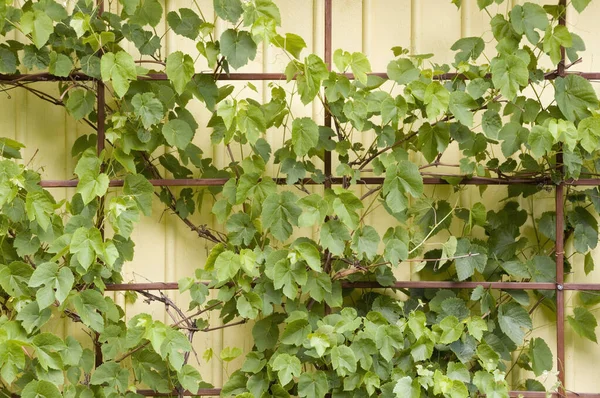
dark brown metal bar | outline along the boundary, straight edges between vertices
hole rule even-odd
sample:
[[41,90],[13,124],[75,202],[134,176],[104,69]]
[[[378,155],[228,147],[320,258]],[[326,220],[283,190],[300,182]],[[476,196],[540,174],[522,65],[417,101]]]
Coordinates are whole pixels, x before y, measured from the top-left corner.
[[[325,0],[324,21],[325,32],[324,33],[324,59],[328,69],[331,70],[332,58],[332,0]],[[328,178],[332,176],[332,154],[330,151],[326,151],[324,155],[324,172],[327,179],[324,186],[327,188],[331,187],[331,180]],[[324,122],[325,126],[331,128],[332,124],[332,117],[327,106],[325,108],[325,113]],[[325,96],[325,102],[327,105],[327,100]]]
[[[465,282],[441,281],[398,281],[390,286],[382,286],[379,282],[366,281],[364,282],[342,282],[342,288],[355,288],[359,289],[374,288],[419,288],[442,289],[472,289],[480,286],[491,289],[512,290],[556,290],[556,284],[549,282],[488,282],[484,281],[480,282],[471,281]],[[106,285],[106,291],[134,291],[157,290],[178,290],[178,283],[174,282],[157,282],[155,283],[132,283],[110,284]],[[591,288],[584,290],[600,290],[600,283]],[[568,290],[578,290],[573,286]],[[205,284],[209,282],[199,282]]]
[[[463,185],[554,185],[549,179],[535,179],[516,178],[512,179],[500,178],[470,177],[472,178],[463,178],[458,184]],[[148,181],[155,186],[222,186],[230,179],[224,178],[197,178],[195,179],[149,179]],[[40,185],[46,188],[60,188],[77,187],[78,180],[73,179],[71,180],[41,180]],[[443,178],[459,178],[462,176],[453,176],[449,175],[446,177],[424,177],[422,182],[426,185],[445,185],[450,184]],[[375,185],[383,184],[385,178],[381,177],[366,177],[357,181],[358,184]],[[298,182],[303,185],[324,185],[323,183],[307,178]],[[327,180],[332,185],[339,185],[344,183],[344,179],[339,177],[333,177]],[[110,187],[119,187],[124,185],[124,180],[110,180]],[[286,178],[275,178],[275,183],[279,185],[287,185]],[[600,179],[597,179],[595,185],[600,185]]]
[[[556,280],[557,284],[556,297],[556,337],[557,353],[556,358],[558,374],[558,378],[560,382],[559,393],[564,394],[567,390],[565,368],[565,306],[564,283],[564,185],[561,181],[557,186],[555,190],[556,232],[556,245],[555,249],[556,257]],[[561,59],[557,67],[558,76],[565,77],[566,52],[565,48],[561,45]],[[559,25],[566,26],[567,13],[567,0],[559,0],[559,7],[564,7],[559,17]],[[564,175],[563,170],[563,153],[559,151],[556,156],[556,165],[559,171]]]
[[[525,398],[545,398],[549,397],[556,398],[561,398],[565,397],[574,398],[600,398],[600,393],[583,393],[569,392],[564,395],[557,393],[552,393],[548,394],[545,392],[523,391],[509,391],[509,397],[514,398],[520,397]],[[166,397],[189,396],[216,396],[214,397],[220,396],[221,390],[220,388],[214,388],[212,389],[201,389],[195,393],[188,391],[178,392],[180,391],[174,391],[171,393],[158,393],[151,390],[138,390],[136,393],[143,396],[154,397]]]
[[[8,75],[0,74],[0,84],[22,83],[29,82],[48,82],[71,81],[95,81],[96,79],[80,72],[74,72],[66,77],[55,76],[45,72],[44,73]],[[218,75],[216,80],[227,81],[283,81],[287,80],[286,74],[280,73],[231,73]],[[580,76],[588,80],[600,80],[600,72],[586,72],[571,71],[563,73],[564,75],[573,74]],[[168,80],[166,73],[148,73],[150,74],[137,76],[139,80],[160,81]],[[460,73],[445,73],[434,76],[433,79],[440,80],[453,80],[457,78],[469,80],[469,77]],[[559,76],[558,72],[551,73],[546,76],[546,80],[552,80]],[[383,72],[369,73],[383,78],[388,78],[387,73]],[[352,73],[344,73],[344,75],[350,79],[355,79]]]

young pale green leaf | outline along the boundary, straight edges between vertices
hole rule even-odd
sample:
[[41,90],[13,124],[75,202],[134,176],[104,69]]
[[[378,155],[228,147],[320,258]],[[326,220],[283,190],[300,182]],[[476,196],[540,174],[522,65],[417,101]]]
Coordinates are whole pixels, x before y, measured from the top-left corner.
[[277,374],[279,380],[282,385],[285,385],[292,381],[293,377],[299,377],[302,372],[301,363],[299,359],[295,356],[294,356],[285,353],[277,355],[277,356],[272,363],[272,368]]
[[430,122],[434,121],[444,115],[448,109],[450,101],[450,93],[445,87],[435,80],[427,86],[424,95],[424,102],[426,106],[427,117]]
[[402,333],[398,327],[391,325],[380,325],[377,329],[375,335],[375,342],[380,354],[385,360],[390,361],[395,355],[397,350],[400,350],[403,346],[403,338]]
[[571,47],[573,43],[572,37],[566,26],[558,25],[553,29],[551,25],[547,27],[543,41],[543,49],[545,53],[549,54],[551,60],[553,64],[559,63],[561,59],[561,47]]
[[61,398],[62,395],[57,386],[53,383],[49,381],[43,380],[38,381],[34,380],[28,383],[23,389],[20,395],[24,398]]
[[389,63],[387,67],[387,73],[390,79],[401,85],[405,85],[414,81],[418,79],[420,72],[409,59],[398,59]]
[[103,244],[101,232],[96,228],[79,227],[74,233],[71,239],[71,244],[69,250],[71,254],[75,254],[80,265],[87,270],[95,260],[97,255],[103,252]]
[[339,376],[347,376],[352,374],[356,372],[357,368],[357,360],[351,348],[346,346],[336,346],[331,349],[331,363],[333,368]]
[[80,194],[84,203],[84,204],[88,204],[97,197],[101,197],[105,195],[108,189],[109,185],[109,179],[107,175],[103,173],[99,174],[95,176],[90,173],[85,173],[80,179],[78,183],[76,192]]
[[295,34],[291,33],[286,33],[285,37],[278,35],[275,36],[273,40],[273,44],[277,47],[284,49],[297,59],[300,59],[300,55],[303,49],[307,47],[306,43],[303,38]]
[[413,380],[410,376],[406,376],[399,379],[395,384],[393,390],[397,397],[408,398],[421,398],[421,388],[417,379]]
[[25,204],[27,216],[30,221],[36,221],[41,228],[46,231],[50,225],[51,221],[51,216],[54,211],[54,204],[50,195],[41,191],[39,192],[31,192],[27,193]]
[[105,81],[112,81],[115,92],[119,97],[123,97],[129,89],[130,81],[137,79],[137,72],[134,61],[131,55],[123,51],[120,51],[116,53],[106,53],[101,59],[100,67],[102,79]]
[[397,212],[401,212],[407,208],[408,201],[406,192],[417,199],[423,192],[423,180],[416,164],[404,160],[390,166],[386,171],[386,175],[383,186],[383,193],[386,197],[386,202],[392,211]]
[[189,391],[193,392],[198,391],[200,383],[202,380],[200,373],[192,366],[186,363],[177,374],[177,378],[183,388]]
[[322,225],[320,233],[321,244],[333,254],[338,255],[342,255],[347,241],[351,239],[350,233],[344,224],[337,220],[329,220]]
[[583,307],[576,307],[574,310],[574,314],[572,317],[571,315],[567,317],[567,321],[576,333],[580,336],[588,339],[594,342],[597,342],[596,332],[597,322],[596,318],[593,314]]
[[229,251],[225,251],[218,256],[215,262],[215,268],[217,272],[217,278],[218,282],[225,282],[232,279],[238,272],[241,268],[241,260],[239,254]]
[[123,193],[132,197],[135,201],[142,212],[148,217],[152,211],[152,199],[154,191],[154,188],[150,182],[141,174],[135,175],[130,174],[125,177]]
[[254,60],[257,50],[257,46],[252,38],[251,34],[245,31],[237,31],[233,29],[228,29],[221,35],[220,42],[220,48],[222,53],[226,58],[228,62],[234,69],[238,69],[247,64],[250,60]]
[[50,53],[50,57],[49,72],[54,75],[61,77],[67,77],[70,73],[73,68],[73,64],[72,59],[68,56],[64,54],[60,54],[53,51]]
[[177,93],[181,95],[194,75],[195,71],[193,60],[191,56],[180,51],[176,51],[168,55],[166,61],[166,67],[165,71],[169,79],[172,83]]
[[26,35],[31,34],[32,40],[36,47],[40,49],[47,43],[54,28],[52,19],[42,10],[29,10],[31,11],[24,12],[20,19],[21,32]]
[[355,52],[351,54],[350,67],[354,75],[362,84],[367,85],[367,74],[371,72],[371,66],[369,61],[365,55],[359,52]]
[[377,232],[373,227],[367,225],[359,229],[354,233],[352,243],[352,249],[357,253],[359,258],[367,259],[371,260],[376,256],[378,247],[380,240],[379,234]]

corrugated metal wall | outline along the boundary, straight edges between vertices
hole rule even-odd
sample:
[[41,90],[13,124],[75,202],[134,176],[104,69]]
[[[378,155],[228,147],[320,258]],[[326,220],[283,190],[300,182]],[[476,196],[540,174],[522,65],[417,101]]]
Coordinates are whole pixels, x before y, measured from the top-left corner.
[[[463,8],[459,10],[447,0],[333,0],[333,49],[342,48],[349,51],[361,51],[367,54],[375,71],[384,71],[392,56],[391,47],[400,46],[410,49],[412,53],[434,53],[433,62],[451,62],[454,54],[448,49],[460,37],[482,35],[488,43],[491,39],[488,15],[479,11],[475,0],[463,0]],[[21,90],[13,90],[0,96],[0,135],[13,138],[27,145],[25,162],[40,170],[45,179],[71,179],[74,165],[69,150],[77,137],[90,131],[84,124],[73,121],[61,108],[45,102]],[[175,217],[163,212],[160,204],[156,203],[153,217],[141,220],[133,235],[136,245],[135,260],[125,266],[125,281],[174,281],[193,274],[195,269],[202,266],[210,247],[200,240]],[[283,22],[283,31],[297,33],[306,40],[308,51],[322,55],[324,50],[324,0],[278,0]],[[600,392],[600,380],[593,365],[600,356],[600,348],[588,341],[582,341],[567,328],[567,384],[569,390],[584,392]],[[593,2],[582,17],[569,9],[568,27],[583,37],[588,48],[576,70],[587,71],[600,71],[600,43],[596,39],[599,32],[596,20],[600,14],[600,2]],[[251,326],[244,325],[196,336],[194,346],[200,357],[206,349],[212,348],[217,355],[224,346],[236,346],[251,349]],[[289,60],[275,49],[263,47],[253,62],[239,71],[244,72],[281,72]],[[200,359],[200,368],[204,379],[219,387],[240,362],[235,362],[225,369],[216,358],[207,363]],[[477,187],[460,192],[460,201],[464,206],[482,200],[490,210],[499,208],[496,194],[503,189],[489,188],[481,200]],[[200,127],[194,141],[208,154],[222,164],[228,163],[224,150],[210,147],[209,130]],[[536,334],[544,336],[550,344],[554,339],[554,325],[549,314],[541,312],[536,315]],[[181,50],[194,53],[194,42],[168,32],[166,39],[166,52]],[[135,305],[127,305],[128,316],[144,310],[160,319],[168,320],[163,308],[156,304],[149,306],[138,301]],[[308,115],[322,122],[324,116],[322,108],[316,104],[310,108],[295,104],[294,116]],[[587,279],[580,266],[575,266],[571,281],[600,281],[600,271],[596,271]],[[267,99],[269,82],[254,82],[258,88],[258,94],[246,89],[242,95]],[[201,215],[194,217],[200,222],[215,225],[210,212],[211,203],[208,199],[202,206]],[[537,203],[534,211],[537,216],[553,206],[553,194],[549,194]],[[384,232],[390,221],[373,212],[366,220]],[[165,0],[165,12],[190,6],[190,0]],[[201,126],[205,126],[209,116],[197,103],[192,110]],[[442,198],[454,198],[449,187],[437,187],[435,192]],[[270,130],[267,137],[276,147],[281,139],[279,132]],[[211,0],[201,0],[205,16],[213,15]],[[397,270],[398,277],[411,278],[410,266]],[[67,189],[55,189],[56,196],[65,197],[70,194]],[[123,294],[115,293],[117,302],[125,306]],[[567,295],[568,307],[574,306],[574,295]],[[197,64],[196,72],[208,69],[205,65]],[[521,203],[528,210],[532,207],[528,199]],[[52,87],[52,83],[38,83],[40,88]],[[211,319],[211,326],[218,326],[219,319]],[[510,375],[515,382],[524,375]],[[572,262],[582,261],[581,257],[573,257]],[[217,29],[222,32],[227,26],[219,25]],[[236,86],[241,89],[245,84],[239,81]],[[501,5],[499,11],[504,13],[506,5]],[[553,1],[539,2],[550,5]]]

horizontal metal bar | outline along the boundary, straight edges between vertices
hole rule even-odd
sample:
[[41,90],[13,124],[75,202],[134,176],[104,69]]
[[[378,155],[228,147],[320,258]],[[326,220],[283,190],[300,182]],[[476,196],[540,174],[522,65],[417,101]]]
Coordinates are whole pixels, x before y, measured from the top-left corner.
[[[600,283],[565,283],[562,287],[553,282],[488,282],[484,281],[480,282],[472,281],[465,282],[443,281],[397,281],[391,286],[383,286],[377,282],[365,281],[367,282],[342,282],[342,288],[406,288],[404,289],[417,288],[448,289],[472,289],[480,286],[491,289],[510,290],[567,290],[578,291],[587,290],[600,291]],[[178,283],[174,282],[150,282],[148,283],[130,283],[110,284],[106,285],[106,291],[136,291],[159,290],[178,290]],[[198,282],[204,284],[208,285],[208,282]]]
[[[136,393],[143,396],[154,397],[162,397],[171,396],[175,397],[180,395],[187,396],[220,396],[221,388],[214,388],[212,389],[200,389],[196,394],[186,390],[181,392],[177,391],[174,391],[170,393],[158,393],[151,390],[137,390]],[[508,395],[512,398],[522,397],[525,398],[545,398],[549,396],[556,398],[565,398],[557,393],[547,394],[546,392],[526,391],[510,391]],[[600,398],[600,393],[586,393],[568,392],[566,397],[575,398]]]
[[[74,72],[66,77],[55,76],[49,73],[23,74],[0,74],[0,83],[42,82],[73,81],[95,81],[96,79],[80,72]],[[286,74],[281,73],[231,73],[217,75],[217,80],[226,81],[280,81],[287,80]],[[137,76],[139,80],[159,81],[168,80],[166,73],[149,73],[151,74]],[[460,73],[444,73],[433,77],[437,80],[452,80],[458,78],[469,80],[468,76]],[[567,75],[572,74],[580,76],[588,80],[600,80],[600,72],[568,72]],[[382,72],[370,73],[371,75],[388,79],[387,73]],[[557,73],[550,73],[546,75],[546,80],[552,80],[557,77]],[[344,73],[344,75],[350,79],[354,79],[354,75],[350,73]],[[205,74],[212,74],[212,71]]]
[[[515,178],[511,179],[499,178],[472,177],[470,178],[463,178],[458,184],[463,185],[554,185],[549,179],[543,178]],[[197,178],[195,179],[150,179],[149,182],[155,186],[222,186],[230,179],[226,178]],[[70,180],[41,180],[40,185],[46,188],[61,188],[76,187],[79,180],[72,179]],[[449,175],[445,177],[424,177],[422,182],[426,185],[446,185],[450,183],[444,178],[453,178],[453,176]],[[383,184],[385,177],[365,177],[357,180],[358,184],[376,185]],[[324,185],[324,183],[317,182],[309,178],[306,178],[297,183],[305,185]],[[333,177],[328,180],[333,184],[339,185],[347,181],[343,178],[337,177]],[[109,184],[112,187],[119,187],[124,185],[124,180],[111,180]],[[586,185],[600,185],[600,179],[586,180]],[[280,185],[287,185],[286,178],[275,178],[274,181]],[[578,185],[577,181],[573,181],[570,185]],[[591,183],[595,180],[595,184]]]

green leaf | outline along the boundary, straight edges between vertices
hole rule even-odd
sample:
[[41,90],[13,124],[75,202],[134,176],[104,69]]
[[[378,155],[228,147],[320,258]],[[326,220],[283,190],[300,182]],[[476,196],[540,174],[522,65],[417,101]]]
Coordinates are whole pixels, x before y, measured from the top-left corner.
[[543,157],[546,153],[551,151],[552,147],[555,142],[554,138],[548,128],[538,125],[533,126],[529,135],[528,136],[528,144],[531,148],[532,152],[536,158]]
[[553,366],[553,357],[552,352],[546,343],[542,338],[533,338],[530,343],[530,355],[532,362],[532,367],[533,371],[536,376],[540,376],[544,371],[551,371]]
[[195,12],[188,8],[179,8],[179,14],[173,10],[167,14],[166,20],[171,29],[177,34],[188,38],[192,40],[196,39],[200,31],[201,20]]
[[574,232],[573,234],[575,250],[580,253],[586,253],[590,249],[594,249],[598,242],[598,224],[596,218],[584,208],[578,205],[574,210],[568,213],[569,222],[574,228]]
[[296,203],[298,199],[296,195],[290,192],[283,192],[280,194],[275,193],[268,196],[264,202],[261,216],[264,228],[269,230],[274,237],[280,241],[285,241],[292,235],[293,225],[298,225],[298,218],[302,212],[300,208]]
[[349,228],[354,229],[358,226],[359,218],[357,211],[363,208],[363,204],[353,192],[340,188],[335,189],[336,196],[333,200],[332,206],[335,213],[344,224]]
[[65,105],[70,114],[77,120],[87,117],[94,109],[96,101],[96,97],[92,91],[77,89],[79,90],[71,90],[67,99]]
[[73,68],[73,63],[70,57],[66,55],[57,53],[53,50],[50,54],[50,59],[49,72],[56,76],[63,77],[67,77],[70,73]]
[[238,21],[243,12],[242,4],[240,0],[213,0],[214,10],[218,17],[230,22],[235,23]]
[[473,384],[475,384],[479,390],[481,392],[485,394],[487,398],[508,398],[509,396],[506,380],[498,380],[491,374],[485,371],[480,370],[476,372],[475,376],[473,378]]
[[281,336],[280,340],[282,344],[290,345],[301,346],[304,342],[311,331],[311,327],[308,321],[304,319],[297,319],[287,324]]
[[464,325],[454,316],[447,316],[439,323],[442,333],[440,339],[440,343],[444,344],[448,344],[452,343],[460,338],[464,330]]
[[202,380],[200,373],[192,366],[186,363],[177,374],[177,378],[183,388],[189,391],[194,392],[198,391],[200,383]]
[[[305,59],[304,74],[296,75],[296,79],[302,103],[306,105],[312,101],[319,92],[321,88],[321,82],[329,77],[329,71],[326,65],[321,58],[314,54],[310,54]],[[294,74],[297,74],[298,67],[295,67]]]
[[389,63],[387,67],[387,73],[390,79],[401,85],[405,85],[409,83],[418,79],[420,72],[409,59],[398,59]]
[[450,93],[445,87],[435,80],[427,86],[424,95],[424,102],[426,106],[427,117],[429,121],[434,121],[444,115],[448,108],[450,101]]
[[272,369],[277,372],[278,378],[281,384],[281,385],[285,385],[292,381],[293,377],[299,377],[302,372],[302,366],[300,360],[295,356],[294,356],[285,353],[277,355],[272,364]]
[[419,129],[418,138],[419,148],[425,158],[429,162],[433,162],[438,155],[446,150],[450,141],[450,131],[447,124],[443,123],[435,123],[433,126],[426,122]]
[[455,262],[456,264],[456,269],[459,280],[463,281],[473,275],[475,270],[483,272],[487,263],[487,250],[482,246],[476,244],[472,244],[467,238],[462,238],[458,240],[455,255],[461,258],[456,258]]
[[567,119],[574,122],[582,119],[591,115],[590,111],[598,109],[599,103],[595,91],[590,82],[580,76],[574,75],[569,75],[564,78],[560,77],[555,80],[555,99],[560,110]]
[[346,242],[350,240],[351,238],[349,231],[339,220],[329,220],[322,225],[320,235],[321,244],[333,254],[336,255],[342,255],[344,251]]
[[600,117],[589,117],[582,120],[577,127],[578,135],[581,139],[580,143],[583,148],[589,153],[593,153],[600,145]]
[[128,385],[129,372],[125,369],[121,368],[119,364],[115,362],[105,362],[93,371],[90,381],[90,384],[95,385],[107,385],[124,393],[127,391]]
[[25,11],[22,16],[20,22],[22,33],[26,35],[31,34],[32,40],[35,45],[38,49],[42,48],[48,41],[51,34],[54,30],[53,21],[47,13],[41,10]]
[[252,292],[244,293],[237,301],[236,307],[240,316],[250,319],[256,319],[263,305],[263,301],[258,294]]
[[392,325],[379,325],[375,334],[375,338],[376,346],[381,356],[388,362],[393,358],[397,350],[403,349],[404,339],[400,330],[400,329]]
[[394,386],[393,391],[397,395],[394,395],[398,398],[420,398],[421,394],[421,389],[417,379],[413,381],[410,376],[406,376],[399,379]]
[[405,194],[407,193],[416,198],[420,197],[423,192],[423,180],[417,165],[408,161],[402,160],[397,164],[393,164],[387,169],[383,187],[383,193],[386,197],[386,202],[392,211],[396,212],[400,212],[406,209],[408,204],[408,200]]
[[263,351],[274,348],[279,340],[279,333],[278,322],[274,321],[276,320],[275,316],[271,315],[256,322],[252,330],[252,335],[254,344],[259,351]]
[[356,231],[353,236],[352,245],[352,249],[357,253],[359,258],[367,259],[372,260],[376,256],[380,238],[377,232],[373,227],[369,226],[364,226]]
[[61,267],[59,271],[57,264],[48,262],[39,265],[32,274],[29,283],[29,287],[39,287],[43,285],[55,291],[52,291],[52,302],[54,302],[54,298],[59,301],[60,305],[66,299],[74,283],[74,277],[72,271],[67,267]]
[[241,268],[241,260],[239,254],[229,251],[225,251],[218,256],[215,262],[215,268],[217,272],[217,278],[218,282],[224,282],[232,279],[238,272]]
[[0,44],[0,73],[7,74],[12,74],[16,73],[17,69],[17,57],[14,52],[5,46]]
[[96,176],[90,173],[85,173],[80,179],[78,183],[76,192],[81,194],[82,199],[85,205],[93,200],[97,197],[101,197],[105,195],[108,189],[109,185],[109,179],[107,175],[103,173]]
[[20,395],[24,398],[62,398],[62,395],[59,390],[57,386],[53,383],[48,381],[42,380],[39,381],[35,380],[29,382],[22,391]]
[[571,3],[574,8],[580,13],[590,4],[592,0],[572,0]]
[[291,33],[286,33],[285,37],[278,35],[273,39],[273,44],[277,47],[284,49],[297,59],[300,59],[300,55],[303,49],[307,47],[306,43],[303,38],[295,34]]
[[181,150],[185,150],[188,145],[191,141],[194,136],[194,132],[191,128],[189,124],[183,120],[179,119],[173,119],[164,124],[162,129],[162,133],[165,139],[169,145],[177,148]]
[[359,82],[367,86],[367,73],[371,73],[371,66],[369,61],[367,57],[363,54],[359,52],[354,52],[351,56],[350,67],[352,72]]
[[526,86],[529,81],[529,74],[526,63],[522,59],[515,55],[509,55],[503,54],[502,56],[493,58],[491,63],[492,81],[495,87],[500,90],[501,94],[509,100],[513,100],[517,94],[520,88]]
[[584,262],[584,271],[586,275],[588,275],[594,270],[595,266],[593,257],[590,251],[585,255]]
[[322,272],[321,263],[321,254],[318,248],[314,242],[310,240],[306,239],[297,239],[292,246],[292,247],[298,254],[308,265],[312,269],[317,272]]
[[316,123],[311,119],[307,117],[302,118],[295,118],[292,124],[292,142],[296,156],[305,156],[309,151],[317,146],[319,142],[319,129]]
[[95,290],[84,290],[75,295],[72,295],[69,300],[73,305],[82,322],[93,330],[101,333],[104,329],[104,320],[101,314],[107,311],[107,305],[101,293]]
[[113,87],[118,97],[123,97],[129,89],[130,81],[137,79],[137,70],[133,59],[131,55],[123,50],[116,53],[107,53],[102,56],[100,65],[101,69],[101,76],[104,81],[112,81]]
[[144,127],[148,129],[153,125],[161,121],[164,115],[164,111],[162,103],[156,98],[155,94],[151,92],[139,93],[133,96],[131,103],[134,109],[135,114],[140,118]]
[[468,62],[469,59],[476,60],[481,54],[485,48],[485,43],[481,37],[466,37],[460,39],[452,45],[451,50],[455,51],[459,51],[455,56],[455,63]]
[[146,216],[150,216],[152,212],[152,201],[154,190],[153,186],[142,174],[134,175],[129,174],[125,177],[123,193],[132,197],[135,201],[140,209]]
[[27,216],[30,221],[36,221],[41,228],[45,231],[47,230],[51,223],[50,218],[54,211],[54,205],[50,195],[44,192],[28,192],[26,198],[26,208]]
[[228,62],[234,69],[238,69],[247,64],[250,60],[254,60],[257,50],[257,45],[253,40],[251,34],[245,31],[237,31],[233,29],[228,29],[220,36],[220,48],[222,53],[226,58]]
[[195,72],[194,63],[191,56],[180,51],[176,51],[168,55],[166,61],[166,68],[165,70],[168,78],[172,82],[176,92],[179,94],[183,93],[187,85],[191,80]]
[[531,319],[527,311],[520,305],[514,302],[510,302],[500,306],[498,314],[498,322],[502,331],[516,344],[519,345],[523,344],[523,339],[525,335],[525,332],[531,330],[533,326]]
[[546,30],[543,42],[543,49],[545,53],[549,54],[551,60],[553,64],[558,64],[561,60],[561,47],[571,47],[573,43],[571,35],[566,27],[562,25],[556,25],[553,30],[550,25]]
[[329,390],[329,385],[326,373],[322,371],[318,371],[314,372],[306,372],[301,375],[298,382],[298,393],[299,397],[316,398],[324,398]]
[[580,336],[588,339],[592,341],[597,343],[597,339],[595,330],[597,326],[597,320],[593,314],[583,307],[576,307],[574,310],[574,316],[568,316],[567,319],[568,322],[575,332]]
[[450,95],[450,100],[449,109],[459,122],[468,127],[471,127],[473,123],[473,114],[472,110],[477,108],[478,106],[477,102],[468,94],[464,92],[460,91],[453,91]]
[[357,368],[357,360],[351,348],[346,346],[336,346],[332,348],[330,353],[331,357],[331,363],[333,368],[339,376],[347,376],[351,375],[356,372]]
[[80,265],[87,270],[96,259],[96,255],[103,252],[103,242],[101,232],[96,228],[79,227],[73,234],[71,239],[70,250],[69,250],[71,254],[75,254]]
[[516,5],[510,12],[510,19],[513,29],[520,35],[525,34],[532,45],[537,45],[540,39],[539,34],[534,30],[537,29],[545,31],[549,24],[547,15],[543,8],[539,5],[528,2],[522,5]]

